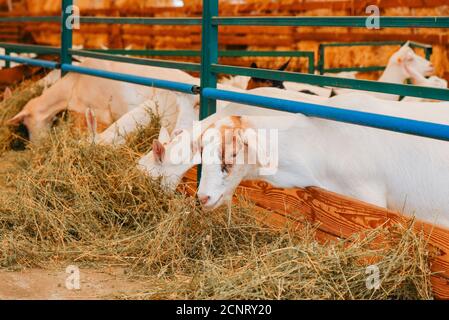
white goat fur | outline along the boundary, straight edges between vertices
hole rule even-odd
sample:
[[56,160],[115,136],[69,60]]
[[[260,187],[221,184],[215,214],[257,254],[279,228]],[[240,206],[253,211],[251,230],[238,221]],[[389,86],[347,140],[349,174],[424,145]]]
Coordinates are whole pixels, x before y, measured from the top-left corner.
[[[100,123],[109,125],[129,111],[135,108],[163,90],[135,84],[71,73],[59,80],[44,92],[40,97],[30,100],[21,112],[8,122],[12,125],[22,123],[27,126],[31,141],[37,140],[39,136],[47,131],[55,115],[66,109],[83,115],[87,108],[91,107]],[[100,69],[109,71],[165,80],[173,80],[198,85],[200,80],[178,70],[146,66],[93,59],[87,59],[80,64],[84,67]]]
[[[202,174],[198,195],[206,208],[214,208],[229,200],[240,181],[250,179],[261,179],[277,187],[287,188],[315,186],[379,206],[413,215],[424,221],[449,227],[449,143],[445,142],[382,130],[296,115],[281,117],[265,117],[243,116],[241,120],[244,128],[279,128],[279,165],[276,174],[262,177],[258,173],[259,165],[234,164],[229,174],[223,173],[220,165],[203,165]],[[224,125],[232,127],[234,122],[227,117],[214,123],[217,129]],[[221,144],[215,148],[222,148]]]
[[[391,56],[385,70],[382,75],[378,80],[379,82],[383,82],[399,84],[403,84],[408,79],[413,78],[417,74],[421,76],[430,76],[434,71],[433,65],[429,61],[418,55],[410,48],[408,43],[407,43]],[[374,96],[381,99],[396,101],[399,99],[399,95],[374,92],[357,91],[359,92],[363,92]],[[352,89],[335,89],[336,93],[339,94],[353,92],[355,91]],[[413,70],[413,75],[411,72]]]
[[[436,88],[447,88],[448,86],[448,82],[444,79],[440,78],[436,76],[432,76],[428,78],[426,78],[411,68],[410,70],[409,70],[412,75],[413,80],[415,85],[420,86]],[[434,101],[434,100],[422,98],[414,97],[405,97],[400,101],[405,102]]]
[[[404,104],[400,102],[387,101],[363,94],[357,93],[353,93],[337,96],[330,99],[321,98],[295,92],[287,92],[284,90],[273,88],[259,88],[250,91],[251,93],[297,101],[303,101],[322,104],[345,109],[349,109],[406,118],[443,124],[449,124],[449,102],[431,103],[414,103]],[[175,188],[184,174],[194,165],[194,161],[190,164],[175,165],[170,162],[169,157],[165,157],[162,161],[156,161],[155,156],[152,151],[139,161],[139,167],[153,177],[163,176],[163,183],[170,188]],[[202,121],[200,126],[204,129],[214,122],[223,117],[230,115],[266,115],[277,116],[286,115],[286,113],[262,108],[250,107],[244,105],[234,104],[229,104],[226,108]],[[160,140],[168,155],[181,142],[179,136],[174,136]],[[188,111],[189,105],[185,106],[187,115],[193,114],[193,111]]]

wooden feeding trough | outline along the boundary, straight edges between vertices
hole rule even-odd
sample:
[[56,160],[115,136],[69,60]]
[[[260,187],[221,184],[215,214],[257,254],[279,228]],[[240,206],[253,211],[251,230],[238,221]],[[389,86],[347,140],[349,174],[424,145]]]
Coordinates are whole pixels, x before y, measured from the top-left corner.
[[[317,240],[325,241],[340,238],[347,238],[354,234],[364,230],[381,226],[389,226],[401,222],[406,222],[411,219],[399,213],[382,208],[314,187],[302,189],[288,189],[276,188],[265,182],[257,181],[249,181],[241,184],[236,193],[253,202],[256,206],[273,212],[269,218],[263,221],[275,227],[301,221],[304,217],[312,223],[318,223]],[[449,230],[416,220],[414,228],[417,232],[421,232],[428,241],[429,250],[435,255],[431,261],[431,270],[435,273],[431,278],[434,295],[438,299],[449,299]],[[189,187],[185,189],[192,195],[196,192],[196,169],[193,169],[186,174],[184,180]]]

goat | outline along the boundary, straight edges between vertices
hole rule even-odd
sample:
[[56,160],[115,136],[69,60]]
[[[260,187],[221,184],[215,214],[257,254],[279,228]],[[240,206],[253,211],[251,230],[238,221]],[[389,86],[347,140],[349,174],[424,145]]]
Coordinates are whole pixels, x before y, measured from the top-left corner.
[[[223,118],[213,123],[202,135],[202,176],[197,196],[205,210],[211,210],[231,201],[233,193],[242,180],[259,179],[281,188],[309,187],[314,186],[357,199],[378,206],[411,214],[424,221],[449,227],[449,170],[447,163],[449,156],[449,144],[442,141],[315,118],[298,114],[276,117],[258,116],[234,116]],[[276,130],[277,135],[273,138],[259,132],[266,129]],[[273,145],[275,150],[275,161],[271,161],[271,152],[267,162],[267,150],[273,151]],[[255,155],[252,162],[246,160],[251,158],[251,154]],[[208,130],[213,130],[214,134],[208,135]]]
[[[293,92],[286,92],[280,89],[270,88],[260,88],[249,91],[250,93],[272,97],[298,101],[312,102],[344,109],[349,109],[406,118],[443,124],[449,124],[449,103],[444,102],[438,103],[413,103],[406,105],[399,102],[381,100],[369,95],[355,92],[334,97],[330,99],[326,99]],[[183,135],[190,136],[192,141],[198,140],[198,135],[193,136],[193,130],[191,125],[191,129],[185,128],[176,131],[176,135],[163,134],[163,140],[159,139],[154,141],[161,153],[150,152],[139,160],[139,167],[151,177],[162,177],[162,182],[167,188],[174,189],[188,170],[197,163],[193,160],[198,158],[192,146],[190,162],[172,161],[170,154],[181,149],[182,145],[187,139]],[[200,122],[199,127],[206,128],[215,121],[228,115],[267,115],[278,116],[283,115],[287,113],[262,108],[250,107],[237,104],[229,104],[224,108],[219,108],[217,113]],[[187,103],[184,107],[188,118],[194,111]]]
[[[378,80],[380,82],[395,83],[400,84],[404,83],[407,79],[413,78],[416,74],[420,76],[429,76],[434,72],[434,68],[431,62],[417,55],[410,47],[408,42],[391,56],[385,70],[382,75]],[[353,89],[326,88],[306,84],[287,82],[284,83],[279,81],[274,84],[267,80],[251,81],[249,82],[257,85],[248,86],[248,88],[267,86],[282,88],[286,88],[288,90],[299,91],[305,93],[310,93],[324,97],[331,97],[334,95],[345,93],[354,92]],[[399,100],[399,95],[386,94],[382,93],[361,91],[367,94],[373,95],[379,98],[387,100]],[[341,73],[333,76],[348,78],[353,78],[356,76],[351,73]]]
[[[70,73],[45,91],[40,97],[30,100],[20,113],[8,121],[8,125],[18,125],[22,123],[27,127],[32,142],[37,140],[48,131],[54,117],[63,110],[68,110],[83,115],[88,107],[92,107],[96,115],[98,121],[105,125],[109,125],[126,113],[152,97],[156,93],[163,90],[154,88],[79,74]],[[164,80],[174,80],[195,85],[199,85],[199,80],[182,71],[170,69],[138,65],[93,59],[87,59],[79,64],[84,67],[101,69],[115,72],[131,74],[139,76],[158,78]]]
[[[409,72],[413,75],[413,79],[414,85],[437,88],[448,88],[448,82],[444,79],[440,78],[436,76],[432,76],[428,78],[426,78],[417,72],[410,68]],[[435,101],[433,100],[415,97],[405,97],[400,101],[405,102],[410,102],[431,101]]]

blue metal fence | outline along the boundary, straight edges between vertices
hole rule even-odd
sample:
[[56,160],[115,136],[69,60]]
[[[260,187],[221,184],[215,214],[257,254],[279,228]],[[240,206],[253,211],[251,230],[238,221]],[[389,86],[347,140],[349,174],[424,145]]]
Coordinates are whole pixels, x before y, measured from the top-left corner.
[[[345,122],[448,141],[449,137],[449,126],[349,110],[345,110],[298,102],[257,96],[249,94],[229,92],[216,89],[217,74],[221,73],[245,75],[277,80],[286,80],[321,85],[326,85],[372,91],[443,100],[449,100],[449,90],[406,85],[401,85],[362,80],[344,79],[314,75],[227,66],[218,64],[218,25],[258,25],[279,27],[284,26],[324,26],[347,27],[365,27],[366,17],[218,17],[218,0],[203,0],[203,18],[119,18],[97,17],[81,17],[81,23],[105,23],[183,25],[202,25],[202,38],[201,63],[199,67],[201,74],[201,88],[182,83],[152,79],[88,68],[71,66],[71,55],[82,53],[71,49],[72,29],[65,24],[70,14],[67,10],[74,0],[62,0],[62,12],[61,17],[20,17],[0,18],[0,22],[61,22],[61,33],[60,64],[41,60],[1,56],[2,60],[38,65],[48,68],[60,68],[62,72],[76,72],[115,80],[128,82],[166,89],[201,95],[201,119],[215,112],[216,99],[241,103],[308,115],[332,120]],[[449,17],[380,17],[380,27],[405,28],[449,28]],[[101,56],[100,52],[95,58],[114,59],[107,55]],[[179,62],[174,62],[169,67],[182,66]]]

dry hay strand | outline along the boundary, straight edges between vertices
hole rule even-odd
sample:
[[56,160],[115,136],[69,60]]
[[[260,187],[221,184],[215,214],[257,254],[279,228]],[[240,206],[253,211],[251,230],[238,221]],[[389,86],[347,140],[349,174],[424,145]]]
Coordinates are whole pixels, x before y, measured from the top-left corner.
[[11,149],[11,144],[15,139],[24,139],[16,134],[16,127],[6,126],[6,121],[12,118],[23,109],[23,108],[28,102],[30,100],[41,95],[44,88],[35,82],[29,81],[25,81],[14,89],[11,97],[0,102],[0,155]]
[[[149,125],[145,126],[140,124],[137,128],[137,130],[131,133],[126,136],[126,143],[127,147],[133,150],[139,154],[144,154],[148,153],[151,149],[153,140],[158,138],[159,133],[161,126],[161,120],[159,116],[151,111],[146,111],[149,112],[151,121]],[[160,108],[156,102],[157,109]]]
[[[151,287],[141,293],[120,296],[120,298],[137,299],[301,299],[432,299],[429,264],[423,239],[412,231],[411,227],[398,228],[390,231],[382,228],[375,229],[349,239],[323,245],[316,242],[313,229],[308,227],[293,235],[286,232],[276,233],[252,223],[250,213],[245,223],[240,222],[228,231],[225,238],[214,238],[210,231],[197,240],[201,242],[203,253],[193,264],[195,271],[187,273],[176,272],[172,277],[164,278],[159,275],[153,278]],[[375,261],[372,265],[379,270],[380,287],[376,289],[368,289],[367,283],[371,283],[370,272],[365,261],[373,261],[373,256]],[[217,245],[222,245],[229,237],[236,242],[226,243],[227,251],[216,256]],[[380,236],[386,238],[383,243],[373,246],[373,241]],[[179,246],[180,242],[170,240],[172,246]],[[239,218],[245,217],[238,210]],[[246,237],[235,237],[237,233]],[[227,228],[222,224],[220,228]],[[252,228],[246,230],[250,224]],[[155,259],[150,255],[148,259]]]
[[[158,183],[144,176],[135,166],[139,152],[127,146],[117,149],[93,145],[65,124],[52,131],[47,140],[22,153],[27,155],[8,176],[8,189],[0,194],[0,263],[2,267],[44,267],[56,263],[68,262],[88,266],[113,265],[127,268],[131,276],[152,281],[152,288],[133,295],[119,298],[179,299],[431,299],[429,259],[422,236],[413,232],[411,226],[389,230],[382,228],[372,230],[348,240],[339,240],[333,243],[319,244],[314,238],[314,230],[311,225],[293,234],[287,229],[276,231],[257,222],[250,204],[242,203],[233,207],[232,225],[228,225],[226,210],[217,210],[211,213],[203,212],[194,199],[175,193],[163,192]],[[373,258],[380,271],[381,287],[377,290],[367,290],[366,285],[366,266]]]
[[[234,205],[231,226],[227,222],[227,211],[222,209],[204,213],[194,199],[178,193],[169,193],[161,189],[159,183],[146,177],[136,167],[136,160],[150,147],[149,142],[158,134],[159,122],[156,117],[151,125],[128,137],[128,145],[118,148],[92,145],[87,137],[74,129],[70,120],[52,129],[48,138],[20,153],[14,153],[13,169],[7,170],[4,179],[6,183],[0,193],[0,266],[9,269],[32,267],[46,268],[64,263],[75,264],[85,267],[115,266],[124,267],[131,276],[152,284],[150,288],[143,285],[140,293],[117,297],[124,299],[390,299],[430,299],[432,295],[430,281],[429,258],[424,237],[412,231],[412,226],[370,230],[351,239],[321,244],[314,239],[315,227],[310,225],[294,232],[288,225],[282,230],[275,230],[256,221],[253,205],[244,202]],[[366,266],[374,263],[379,268],[380,288],[376,290],[366,289]]]

